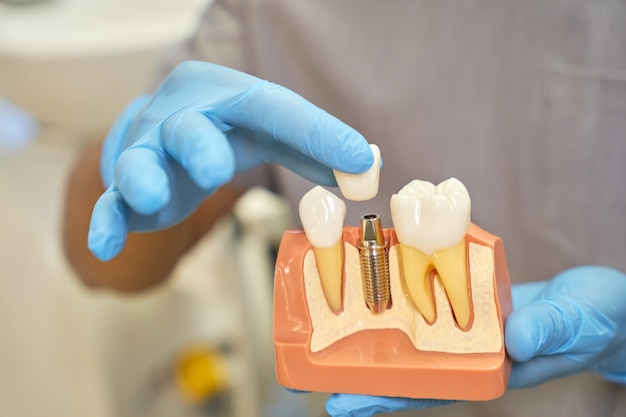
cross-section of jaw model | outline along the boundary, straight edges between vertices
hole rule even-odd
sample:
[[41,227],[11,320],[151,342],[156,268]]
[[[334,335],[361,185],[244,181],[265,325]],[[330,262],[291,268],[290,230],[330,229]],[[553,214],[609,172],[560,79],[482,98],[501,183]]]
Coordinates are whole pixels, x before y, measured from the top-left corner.
[[[346,207],[340,198],[321,187],[315,187],[302,197],[299,210],[304,230],[288,230],[283,236],[277,258],[274,293],[274,341],[278,382],[287,387],[300,390],[425,398],[480,400],[496,398],[505,392],[510,368],[503,341],[503,323],[511,308],[510,286],[502,241],[470,222],[470,196],[460,180],[452,178],[437,185],[424,181],[413,180],[390,198],[393,229],[381,229],[379,215],[366,213],[358,226],[344,226]],[[377,147],[371,145],[376,158],[368,173],[357,175],[335,173],[343,196],[355,200],[368,200],[377,194],[380,157]]]

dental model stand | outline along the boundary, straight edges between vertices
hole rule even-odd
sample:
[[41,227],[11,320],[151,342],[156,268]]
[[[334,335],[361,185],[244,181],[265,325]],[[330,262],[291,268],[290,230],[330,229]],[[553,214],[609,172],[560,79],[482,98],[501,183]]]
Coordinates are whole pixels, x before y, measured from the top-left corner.
[[[288,388],[307,391],[350,393],[402,397],[467,400],[489,400],[501,396],[506,390],[511,364],[504,347],[504,322],[512,308],[510,285],[502,240],[471,223],[469,195],[460,180],[450,179],[436,186],[424,181],[413,181],[391,198],[393,229],[382,229],[377,214],[363,214],[360,226],[344,226],[345,206],[342,200],[320,187],[314,188],[301,199],[300,214],[304,230],[286,231],[282,238],[276,263],[274,289],[274,345],[278,383]],[[349,191],[350,179],[341,181],[336,174],[343,195],[358,199],[358,189]]]

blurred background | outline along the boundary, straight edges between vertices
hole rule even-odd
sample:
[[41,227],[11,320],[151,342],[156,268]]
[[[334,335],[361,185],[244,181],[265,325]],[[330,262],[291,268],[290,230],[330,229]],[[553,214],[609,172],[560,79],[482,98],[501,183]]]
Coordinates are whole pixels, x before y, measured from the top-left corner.
[[245,416],[322,415],[325,396],[294,394],[277,386],[274,376],[271,324],[273,252],[283,229],[289,226],[290,211],[284,201],[262,189],[254,189],[242,197],[232,215],[227,217],[183,260],[165,287],[133,297],[85,289],[66,264],[60,243],[61,217],[64,186],[72,161],[87,142],[103,137],[125,103],[138,95],[153,90],[180,48],[193,34],[209,0],[0,0],[0,415],[21,416]]

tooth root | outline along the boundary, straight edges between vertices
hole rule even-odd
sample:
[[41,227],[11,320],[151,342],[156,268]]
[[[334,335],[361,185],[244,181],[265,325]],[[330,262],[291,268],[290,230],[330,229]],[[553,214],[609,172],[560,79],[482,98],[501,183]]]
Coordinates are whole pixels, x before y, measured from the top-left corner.
[[463,330],[467,330],[471,322],[472,314],[472,308],[469,281],[467,272],[466,249],[466,242],[463,238],[458,244],[435,252],[432,256],[432,261],[444,286],[458,325]]
[[334,246],[327,248],[313,248],[317,267],[323,291],[329,307],[334,313],[338,313],[342,310],[343,290],[343,282],[342,278],[343,272],[343,244],[340,239]]
[[430,275],[431,262],[428,257],[414,247],[399,243],[402,273],[407,290],[417,309],[428,323],[433,323],[436,317],[436,313],[433,290]]
[[420,251],[408,245],[399,244],[402,273],[407,290],[417,309],[427,322],[432,323],[436,320],[436,308],[431,277],[431,272],[435,270],[444,287],[457,323],[461,329],[467,330],[471,324],[472,313],[471,296],[469,290],[469,279],[467,274],[466,247],[465,238],[457,244],[451,247],[440,250],[428,257]]
[[406,286],[417,307],[427,320],[432,322],[436,317],[436,305],[431,278],[434,270],[441,280],[459,327],[466,331],[471,324],[472,316],[471,297],[467,269],[465,236],[470,225],[471,203],[467,189],[458,179],[451,178],[435,186],[431,182],[415,180],[410,182],[391,198],[390,205],[393,222],[399,242],[403,247],[409,247],[422,254],[422,258],[408,254],[411,250],[403,249],[401,264],[413,263],[409,266],[404,265]]

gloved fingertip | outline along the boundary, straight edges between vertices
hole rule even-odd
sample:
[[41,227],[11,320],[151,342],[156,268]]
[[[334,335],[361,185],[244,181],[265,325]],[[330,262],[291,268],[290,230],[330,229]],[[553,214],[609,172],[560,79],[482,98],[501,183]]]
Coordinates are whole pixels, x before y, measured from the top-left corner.
[[[343,172],[359,174],[366,171],[371,167],[375,160],[375,156],[369,144],[362,135],[350,127],[345,125],[345,131],[341,136],[341,141],[349,145],[344,151],[336,153],[338,160],[330,165],[339,165],[330,167],[337,169]],[[382,166],[382,157],[380,165]]]
[[524,309],[520,309],[511,313],[507,319],[505,325],[505,342],[507,353],[515,362],[524,362],[529,360],[534,356],[536,343],[534,339],[532,330],[529,324],[529,317],[525,314]]
[[354,403],[346,404],[345,396],[342,394],[332,394],[326,402],[325,407],[326,412],[332,417],[347,417],[364,416],[363,414],[359,414],[360,409],[354,409],[353,406],[357,404]]
[[333,417],[371,417],[379,414],[393,411],[397,411],[393,406],[396,399],[390,398],[365,395],[351,394],[334,394],[326,401],[326,411]]
[[121,195],[115,186],[111,186],[98,200],[95,204],[89,226],[87,244],[88,248],[95,257],[102,261],[107,261],[117,256],[125,245],[128,228],[123,200]]
[[506,322],[505,343],[510,356],[516,361],[526,361],[536,356],[553,354],[562,352],[575,340],[573,330],[579,325],[575,323],[579,318],[575,308],[572,312],[567,305],[567,298],[561,298],[559,302],[547,299],[540,302],[533,303],[512,312]]
[[[117,256],[125,245],[126,237],[126,230],[115,224],[117,222],[109,217],[98,212],[97,206],[93,213],[88,234],[88,240],[87,244],[88,248],[95,257],[102,261],[108,261]],[[106,213],[111,214],[115,215],[115,213]]]
[[101,261],[105,262],[111,260],[120,253],[125,244],[125,237],[120,239],[120,237],[112,235],[112,234],[100,231],[90,231],[88,237],[88,247],[92,254]]
[[[218,159],[211,163],[207,164],[206,159],[201,161],[190,161],[190,174],[196,184],[201,188],[205,190],[208,190],[222,186],[233,178],[235,174],[235,157],[225,152],[222,154],[222,158]],[[201,158],[199,154],[197,158]]]
[[453,400],[418,399],[398,397],[388,397],[352,394],[334,394],[326,401],[326,411],[333,417],[372,417],[379,414],[391,412],[400,411],[424,409],[442,406],[457,402]]

